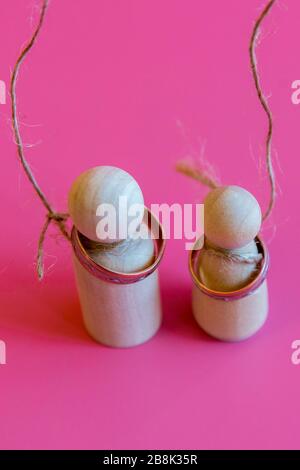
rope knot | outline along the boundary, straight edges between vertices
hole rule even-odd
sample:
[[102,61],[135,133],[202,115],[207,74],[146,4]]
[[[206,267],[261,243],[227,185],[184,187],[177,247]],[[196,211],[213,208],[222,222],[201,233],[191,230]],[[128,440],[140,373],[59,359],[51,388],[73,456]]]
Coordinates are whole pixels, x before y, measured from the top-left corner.
[[54,221],[58,223],[64,222],[68,219],[69,215],[70,214],[65,213],[53,212],[49,212],[47,215],[48,220],[50,221]]
[[66,221],[68,220],[69,214],[65,213],[61,213],[49,210],[46,216],[46,220],[42,229],[39,239],[38,245],[37,264],[37,271],[39,280],[43,279],[44,273],[44,263],[43,265],[44,252],[43,247],[46,233],[49,226],[51,222],[55,222],[58,227],[65,238],[70,241],[70,235],[66,226]]

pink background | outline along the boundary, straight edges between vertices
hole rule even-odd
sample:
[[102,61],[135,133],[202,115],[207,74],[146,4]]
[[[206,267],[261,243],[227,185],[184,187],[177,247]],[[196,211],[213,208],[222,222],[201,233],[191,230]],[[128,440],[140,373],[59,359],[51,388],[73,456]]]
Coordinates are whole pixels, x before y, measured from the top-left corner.
[[[7,364],[0,367],[0,445],[2,449],[57,448],[210,448],[299,448],[300,367],[291,364],[291,341],[300,338],[299,279],[299,137],[300,107],[291,103],[291,83],[299,77],[300,4],[298,0],[280,0],[264,23],[258,58],[264,91],[269,96],[275,123],[274,147],[278,156],[275,163],[279,193],[276,208],[263,233],[271,251],[272,265],[269,275],[270,313],[268,322],[257,336],[241,344],[224,344],[209,338],[196,325],[192,317],[190,303],[191,284],[183,241],[170,241],[161,268],[164,322],[159,334],[150,342],[133,350],[111,350],[92,341],[84,330],[74,282],[69,245],[52,228],[46,242],[46,279],[40,284],[36,279],[34,264],[38,234],[44,221],[45,212],[24,175],[17,158],[11,130],[9,96],[6,105],[0,105],[0,141],[1,157],[0,338],[7,344]],[[177,160],[191,154],[198,155],[205,144],[205,157],[215,166],[223,182],[242,185],[254,193],[264,208],[268,200],[268,186],[263,163],[266,120],[255,95],[248,59],[248,43],[253,23],[265,2],[261,0],[206,0],[52,0],[41,36],[21,72],[18,84],[19,108],[24,141],[35,146],[27,149],[27,156],[41,185],[58,210],[66,210],[66,196],[72,180],[82,171],[92,166],[106,164],[120,166],[134,175],[143,189],[147,203],[201,202],[205,192],[199,185],[175,173],[174,165]],[[8,84],[11,71],[21,47],[31,35],[38,13],[36,0],[1,0],[0,78]]]

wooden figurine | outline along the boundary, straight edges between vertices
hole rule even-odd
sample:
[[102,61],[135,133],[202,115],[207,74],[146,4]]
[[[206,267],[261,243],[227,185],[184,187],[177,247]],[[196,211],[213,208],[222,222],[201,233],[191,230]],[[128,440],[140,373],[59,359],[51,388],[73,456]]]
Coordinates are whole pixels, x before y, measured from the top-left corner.
[[[71,237],[73,248],[75,273],[85,326],[92,337],[105,345],[116,347],[128,347],[138,345],[150,339],[159,329],[162,317],[157,267],[162,257],[165,245],[161,226],[155,217],[144,206],[143,194],[136,181],[126,172],[118,168],[107,166],[100,166],[89,170],[80,175],[72,185],[69,195],[69,211],[74,224]],[[114,209],[108,222],[115,228],[113,235],[108,238],[105,226],[100,220],[109,208]],[[133,210],[136,206],[143,207],[140,215]],[[153,231],[159,235],[156,239],[151,236]],[[121,200],[127,204],[122,208]],[[138,236],[139,231],[143,233],[143,237]]]
[[225,186],[216,188],[209,193],[204,202],[204,246],[199,250],[193,250],[190,254],[190,270],[194,280],[193,297],[192,303],[194,316],[198,324],[209,334],[221,340],[230,341],[238,341],[250,337],[260,329],[266,320],[268,311],[268,299],[266,277],[269,258],[267,248],[257,235],[261,225],[261,210],[255,198],[246,190],[237,186]]

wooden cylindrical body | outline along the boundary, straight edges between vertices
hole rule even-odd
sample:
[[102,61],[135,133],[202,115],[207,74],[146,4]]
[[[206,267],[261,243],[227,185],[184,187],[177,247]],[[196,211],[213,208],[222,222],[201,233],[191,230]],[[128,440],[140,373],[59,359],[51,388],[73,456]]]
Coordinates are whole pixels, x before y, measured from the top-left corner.
[[266,277],[269,261],[269,257],[267,249],[261,240],[257,236],[257,243],[260,251],[263,255],[263,259],[256,278],[248,285],[239,290],[232,292],[218,292],[207,288],[201,281],[198,275],[199,269],[199,251],[192,251],[190,255],[190,270],[194,283],[192,298],[192,305],[194,317],[201,328],[210,335],[220,340],[227,341],[240,341],[248,338],[255,334],[265,323],[268,313],[268,293]]
[[163,254],[165,242],[159,222],[147,211],[150,220],[159,226],[155,233],[159,233],[159,238],[154,240],[155,246],[155,258],[153,263],[143,271],[132,273],[120,273],[111,271],[95,263],[84,249],[79,232],[73,227],[72,235],[73,255],[75,272],[77,285],[84,322],[88,332],[97,342],[113,347],[132,347],[148,341],[158,330],[161,324],[162,317],[158,273],[157,268]]

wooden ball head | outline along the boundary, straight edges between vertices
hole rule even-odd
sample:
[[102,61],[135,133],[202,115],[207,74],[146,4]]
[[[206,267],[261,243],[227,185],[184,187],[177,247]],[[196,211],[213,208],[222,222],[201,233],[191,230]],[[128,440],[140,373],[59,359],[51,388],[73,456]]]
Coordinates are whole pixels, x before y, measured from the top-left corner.
[[[127,234],[130,237],[140,224],[143,218],[143,214],[134,218],[127,213],[120,213],[122,208],[120,204],[121,199],[126,200],[128,210],[136,204],[144,206],[144,200],[142,192],[138,184],[130,174],[118,168],[110,166],[100,166],[88,170],[81,174],[74,182],[69,193],[68,204],[70,215],[76,228],[85,236],[89,239],[95,241],[108,244],[117,242],[124,238],[118,237],[119,231],[119,220],[122,218],[127,221]],[[110,220],[116,224],[116,236],[107,238],[97,231],[100,218],[98,212],[101,206],[104,208],[110,206],[115,209],[115,221]]]
[[204,211],[205,237],[212,243],[218,247],[225,249],[233,249],[242,247],[250,243],[259,232],[261,224],[261,212],[260,207],[253,195],[241,187],[235,186],[224,186],[216,189],[210,192],[205,199],[204,204]]

